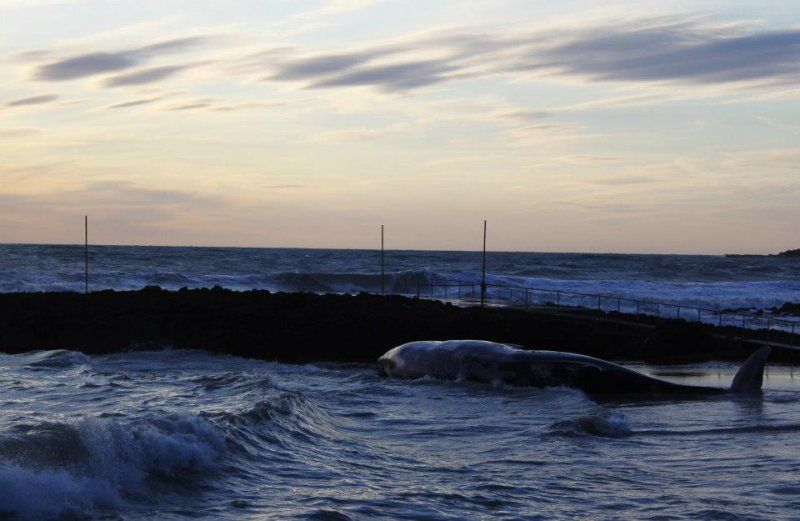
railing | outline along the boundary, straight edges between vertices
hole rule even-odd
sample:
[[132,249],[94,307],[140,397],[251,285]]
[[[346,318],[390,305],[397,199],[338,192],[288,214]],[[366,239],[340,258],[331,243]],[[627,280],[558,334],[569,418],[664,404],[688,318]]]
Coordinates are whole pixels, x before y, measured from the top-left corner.
[[[789,345],[795,346],[796,337],[800,330],[800,321],[760,314],[746,313],[655,301],[608,295],[494,284],[486,284],[486,304],[495,307],[512,307],[527,310],[544,307],[561,307],[623,313],[636,316],[648,316],[666,319],[680,319],[711,324],[721,327],[726,326],[755,330],[765,330],[768,342],[772,331],[789,334]],[[477,304],[481,302],[481,283],[454,283],[440,284],[432,283],[417,286],[416,297],[449,302],[462,305]]]

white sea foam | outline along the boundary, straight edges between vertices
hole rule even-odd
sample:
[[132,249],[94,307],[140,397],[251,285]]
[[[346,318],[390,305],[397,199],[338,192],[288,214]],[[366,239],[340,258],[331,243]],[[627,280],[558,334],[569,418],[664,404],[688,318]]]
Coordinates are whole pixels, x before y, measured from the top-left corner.
[[15,434],[2,440],[0,472],[0,511],[22,519],[37,519],[81,515],[91,517],[92,513],[107,508],[118,507],[131,499],[153,492],[175,480],[196,480],[198,476],[214,470],[225,450],[224,438],[208,422],[191,415],[166,415],[142,419],[132,424],[101,418],[88,418],[73,422],[37,425],[27,432]]
[[3,492],[0,496],[0,517],[6,516],[21,519],[48,519],[60,517],[79,517],[88,516],[98,509],[120,507],[123,503],[118,490],[109,482],[88,476],[80,475],[61,469],[48,469],[38,470],[13,464],[0,464],[0,488]]

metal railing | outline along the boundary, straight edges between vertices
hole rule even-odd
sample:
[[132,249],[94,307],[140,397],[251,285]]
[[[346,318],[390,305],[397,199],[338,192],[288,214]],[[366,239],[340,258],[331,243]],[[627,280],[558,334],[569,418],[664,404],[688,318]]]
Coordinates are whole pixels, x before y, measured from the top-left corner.
[[434,283],[418,285],[415,297],[449,302],[459,305],[481,304],[481,296],[485,296],[486,305],[494,307],[510,307],[527,310],[545,307],[560,307],[622,313],[637,316],[646,316],[664,319],[679,319],[715,325],[721,327],[736,327],[757,331],[764,331],[769,342],[771,332],[780,332],[789,335],[789,345],[796,346],[796,337],[800,332],[800,320],[793,320],[766,314],[746,313],[738,311],[713,309],[695,306],[609,295],[495,284],[486,284],[486,294],[481,293],[481,283],[463,283]]

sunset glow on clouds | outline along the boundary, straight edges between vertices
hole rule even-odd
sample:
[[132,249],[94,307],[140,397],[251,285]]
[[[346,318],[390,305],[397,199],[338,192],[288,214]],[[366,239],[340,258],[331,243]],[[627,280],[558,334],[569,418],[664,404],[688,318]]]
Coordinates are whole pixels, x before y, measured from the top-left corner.
[[426,1],[372,0],[199,2],[56,1],[0,1],[0,153],[0,242],[79,242],[83,215],[90,214],[96,243],[338,247],[374,247],[377,227],[385,223],[389,248],[472,249],[479,246],[481,221],[490,220],[492,249],[547,251],[693,252],[703,253],[775,251],[797,246],[800,217],[800,9],[794,1],[615,2],[553,1]]

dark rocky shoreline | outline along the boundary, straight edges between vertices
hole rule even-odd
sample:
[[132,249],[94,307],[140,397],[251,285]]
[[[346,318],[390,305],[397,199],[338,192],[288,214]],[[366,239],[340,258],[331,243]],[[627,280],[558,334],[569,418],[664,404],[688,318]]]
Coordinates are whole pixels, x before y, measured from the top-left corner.
[[[92,354],[165,347],[194,349],[287,362],[339,361],[344,362],[371,362],[391,347],[414,339],[477,338],[512,343],[531,348],[571,351],[613,360],[675,363],[720,360],[742,361],[756,346],[741,339],[742,331],[732,327],[719,328],[702,324],[577,309],[539,309],[531,312],[499,308],[459,307],[439,302],[397,296],[359,295],[322,295],[306,293],[274,293],[258,290],[239,292],[219,288],[170,291],[151,286],[139,291],[101,291],[85,295],[77,293],[0,293],[0,352],[16,353],[40,349],[70,349]],[[799,363],[800,352],[775,348],[771,361]],[[771,331],[771,341],[789,342],[788,335]]]
[[725,254],[725,257],[730,257],[734,258],[739,257],[768,257],[791,258],[800,258],[800,248],[796,249],[793,249],[782,251],[776,254]]

